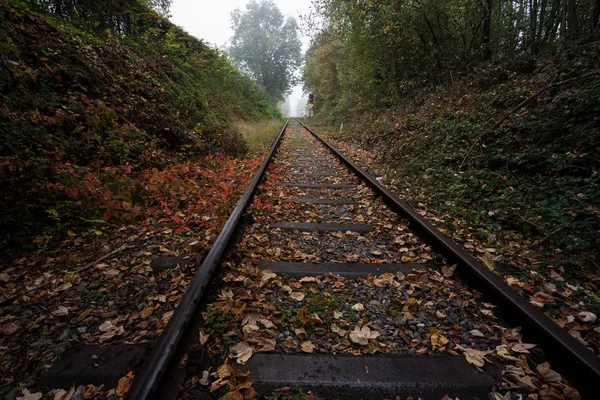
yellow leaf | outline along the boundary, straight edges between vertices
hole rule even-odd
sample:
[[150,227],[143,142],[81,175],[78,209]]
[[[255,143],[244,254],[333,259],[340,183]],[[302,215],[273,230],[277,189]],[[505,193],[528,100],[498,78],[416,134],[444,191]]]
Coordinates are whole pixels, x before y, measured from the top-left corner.
[[133,372],[131,371],[130,371],[123,377],[118,381],[117,389],[116,390],[116,394],[121,397],[125,395],[129,390],[131,386],[134,376]]

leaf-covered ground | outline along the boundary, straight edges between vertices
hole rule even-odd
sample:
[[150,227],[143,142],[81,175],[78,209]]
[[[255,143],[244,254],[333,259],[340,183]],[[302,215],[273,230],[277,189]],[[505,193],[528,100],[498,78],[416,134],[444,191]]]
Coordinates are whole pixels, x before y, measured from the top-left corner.
[[376,154],[358,146],[330,137],[335,144],[373,174],[382,178],[383,183],[394,190],[398,196],[405,199],[422,215],[439,228],[443,232],[456,240],[487,266],[502,277],[512,288],[542,310],[560,326],[566,329],[596,354],[600,354],[600,322],[597,318],[600,302],[598,287],[600,280],[600,271],[571,269],[567,270],[561,265],[568,262],[561,256],[560,247],[555,247],[554,256],[549,259],[547,253],[541,253],[531,246],[535,240],[522,236],[517,237],[515,233],[509,230],[494,232],[492,241],[481,238],[493,233],[481,234],[482,226],[474,226],[473,222],[466,219],[465,215],[469,210],[463,211],[454,207],[449,209],[436,207],[436,203],[427,201],[416,186],[398,186],[399,181],[395,177],[398,166],[390,166],[377,161]]
[[[101,232],[75,233],[60,242],[44,243],[44,251],[35,252],[0,267],[0,332],[0,392],[3,397],[14,398],[27,390],[40,394],[36,381],[67,350],[80,344],[139,344],[155,340],[166,325],[203,257],[263,159],[265,154],[247,159],[238,159],[221,156],[213,157],[196,164],[181,164],[162,170],[148,170],[143,180],[149,197],[154,196],[156,200],[151,206],[136,210],[129,209],[125,202],[119,202],[119,212],[137,214],[137,224],[120,223]],[[155,274],[150,266],[151,261],[160,256],[177,256],[191,261]],[[94,398],[103,398],[115,392],[114,388],[89,388],[87,393]]]
[[[454,278],[455,266],[450,265],[413,234],[407,221],[400,218],[360,185],[352,192],[321,190],[313,194],[317,197],[336,199],[355,197],[358,205],[326,207],[288,201],[296,197],[307,197],[309,192],[281,185],[287,182],[301,182],[301,178],[289,174],[298,172],[297,161],[301,156],[299,148],[317,144],[295,124],[285,137],[275,163],[269,168],[266,180],[249,210],[248,225],[240,242],[224,263],[219,282],[222,288],[208,303],[203,313],[204,326],[199,333],[199,341],[214,359],[214,369],[201,371],[187,382],[182,397],[191,396],[192,390],[204,390],[226,399],[258,398],[250,376],[241,372],[235,364],[244,364],[257,352],[369,354],[379,353],[428,355],[441,353],[464,357],[475,368],[480,368],[493,357],[504,364],[503,381],[492,396],[496,399],[508,399],[515,395],[533,393],[533,397],[577,398],[578,394],[548,363],[533,360],[529,351],[537,345],[523,342],[518,327],[507,327],[499,320],[494,304],[488,302],[476,291]],[[266,260],[322,262],[409,263],[426,263],[425,267],[409,273],[373,275],[366,278],[348,279],[332,274],[294,279],[256,268],[259,262]],[[268,226],[277,221],[318,222],[339,220],[373,224],[375,232],[363,235],[350,232],[283,232]],[[340,177],[334,180],[340,183],[358,183],[355,178],[324,150],[315,148],[312,152]],[[289,387],[273,397],[293,394]],[[325,166],[311,167],[312,172],[321,171]],[[309,393],[306,398],[316,398],[318,394]]]

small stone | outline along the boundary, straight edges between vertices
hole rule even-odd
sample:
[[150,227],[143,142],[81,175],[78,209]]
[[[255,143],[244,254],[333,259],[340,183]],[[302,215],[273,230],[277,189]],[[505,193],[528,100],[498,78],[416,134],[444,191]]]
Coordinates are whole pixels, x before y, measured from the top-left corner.
[[74,393],[71,399],[74,400],[84,400],[85,390],[86,389],[85,386],[81,385],[80,385]]
[[381,302],[376,300],[371,300],[369,303],[370,305],[377,306],[381,305]]
[[66,329],[62,331],[58,338],[58,340],[63,341],[68,339],[71,333],[69,329]]
[[82,334],[83,333],[87,332],[87,329],[89,328],[85,327],[78,327],[77,329],[78,333]]

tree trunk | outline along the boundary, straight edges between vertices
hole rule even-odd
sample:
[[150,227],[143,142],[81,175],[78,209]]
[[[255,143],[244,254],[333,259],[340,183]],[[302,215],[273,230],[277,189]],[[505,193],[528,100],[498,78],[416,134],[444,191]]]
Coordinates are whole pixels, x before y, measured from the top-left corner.
[[568,34],[572,37],[577,35],[579,31],[577,16],[576,11],[576,0],[568,0],[567,7],[567,12],[568,30]]
[[595,0],[593,5],[592,16],[592,23],[591,30],[594,32],[599,25],[600,19],[600,0]]
[[530,35],[529,33],[530,40],[530,49],[532,53],[535,53],[537,49],[537,30],[538,8],[538,0],[530,0]]
[[492,55],[490,43],[491,23],[492,5],[492,0],[484,0],[483,11],[482,34],[482,55],[484,60],[490,60]]
[[566,30],[567,10],[567,1],[569,0],[562,0],[561,13],[561,19],[560,34],[562,40],[566,37],[567,28]]

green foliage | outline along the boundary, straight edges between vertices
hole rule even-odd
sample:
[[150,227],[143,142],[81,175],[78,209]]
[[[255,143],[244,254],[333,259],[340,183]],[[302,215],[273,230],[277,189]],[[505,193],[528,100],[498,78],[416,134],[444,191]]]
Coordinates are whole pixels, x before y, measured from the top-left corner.
[[232,13],[234,35],[231,39],[232,43],[229,51],[232,59],[240,69],[261,85],[265,87],[270,98],[274,102],[282,101],[291,88],[295,84],[294,73],[301,63],[301,43],[298,37],[296,20],[290,17],[286,19],[274,3],[270,0],[263,0],[259,2],[253,1],[247,4],[245,13],[238,9]]
[[469,0],[375,1],[315,0],[317,16],[326,22],[324,28],[316,32],[307,56],[303,74],[305,90],[316,94],[316,113],[338,119],[352,112],[360,112],[371,107],[392,108],[405,97],[427,87],[451,84],[465,74],[470,72],[482,61],[490,60],[508,62],[516,55],[530,54],[535,55],[543,51],[552,51],[559,45],[585,40],[597,34],[600,15],[600,4],[596,1],[567,2],[533,1],[527,2],[484,0],[475,2]]
[[[554,264],[567,263],[578,265],[589,263],[589,259],[600,260],[600,189],[597,171],[600,167],[600,73],[594,73],[600,59],[600,46],[596,43],[580,48],[564,49],[552,58],[541,58],[523,73],[522,66],[531,62],[528,57],[514,62],[512,66],[495,65],[482,68],[456,82],[454,86],[431,89],[404,100],[396,107],[386,112],[375,110],[361,115],[346,123],[354,132],[365,132],[361,138],[368,146],[382,148],[391,164],[388,179],[393,181],[416,203],[424,203],[445,216],[447,232],[474,227],[477,235],[489,247],[499,248],[499,243],[515,242],[542,252],[548,245],[546,256],[555,258],[554,248],[560,248],[561,261],[553,260]],[[542,92],[523,109],[509,110],[549,84],[573,78],[570,82]],[[505,116],[509,117],[501,125],[497,125]],[[532,244],[549,236],[539,245]],[[467,156],[468,151],[475,142],[472,152]]]
[[[0,0],[0,168],[2,207],[0,213],[0,246],[3,250],[11,246],[31,243],[32,233],[41,233],[46,228],[66,228],[65,221],[90,220],[97,218],[95,206],[84,199],[73,199],[56,185],[69,187],[69,174],[83,177],[90,173],[101,180],[102,185],[135,185],[109,172],[124,166],[138,172],[148,169],[166,167],[175,162],[217,152],[232,155],[244,154],[248,147],[229,122],[234,118],[263,119],[277,113],[269,104],[266,92],[230,64],[225,55],[189,35],[149,8],[145,2],[128,2],[144,8],[137,16],[136,27],[129,32],[106,31],[105,27],[83,23],[80,18],[85,9],[78,6],[76,16],[51,9],[59,19],[33,9],[44,10],[49,3]],[[89,13],[95,13],[99,3],[91,2]]]

